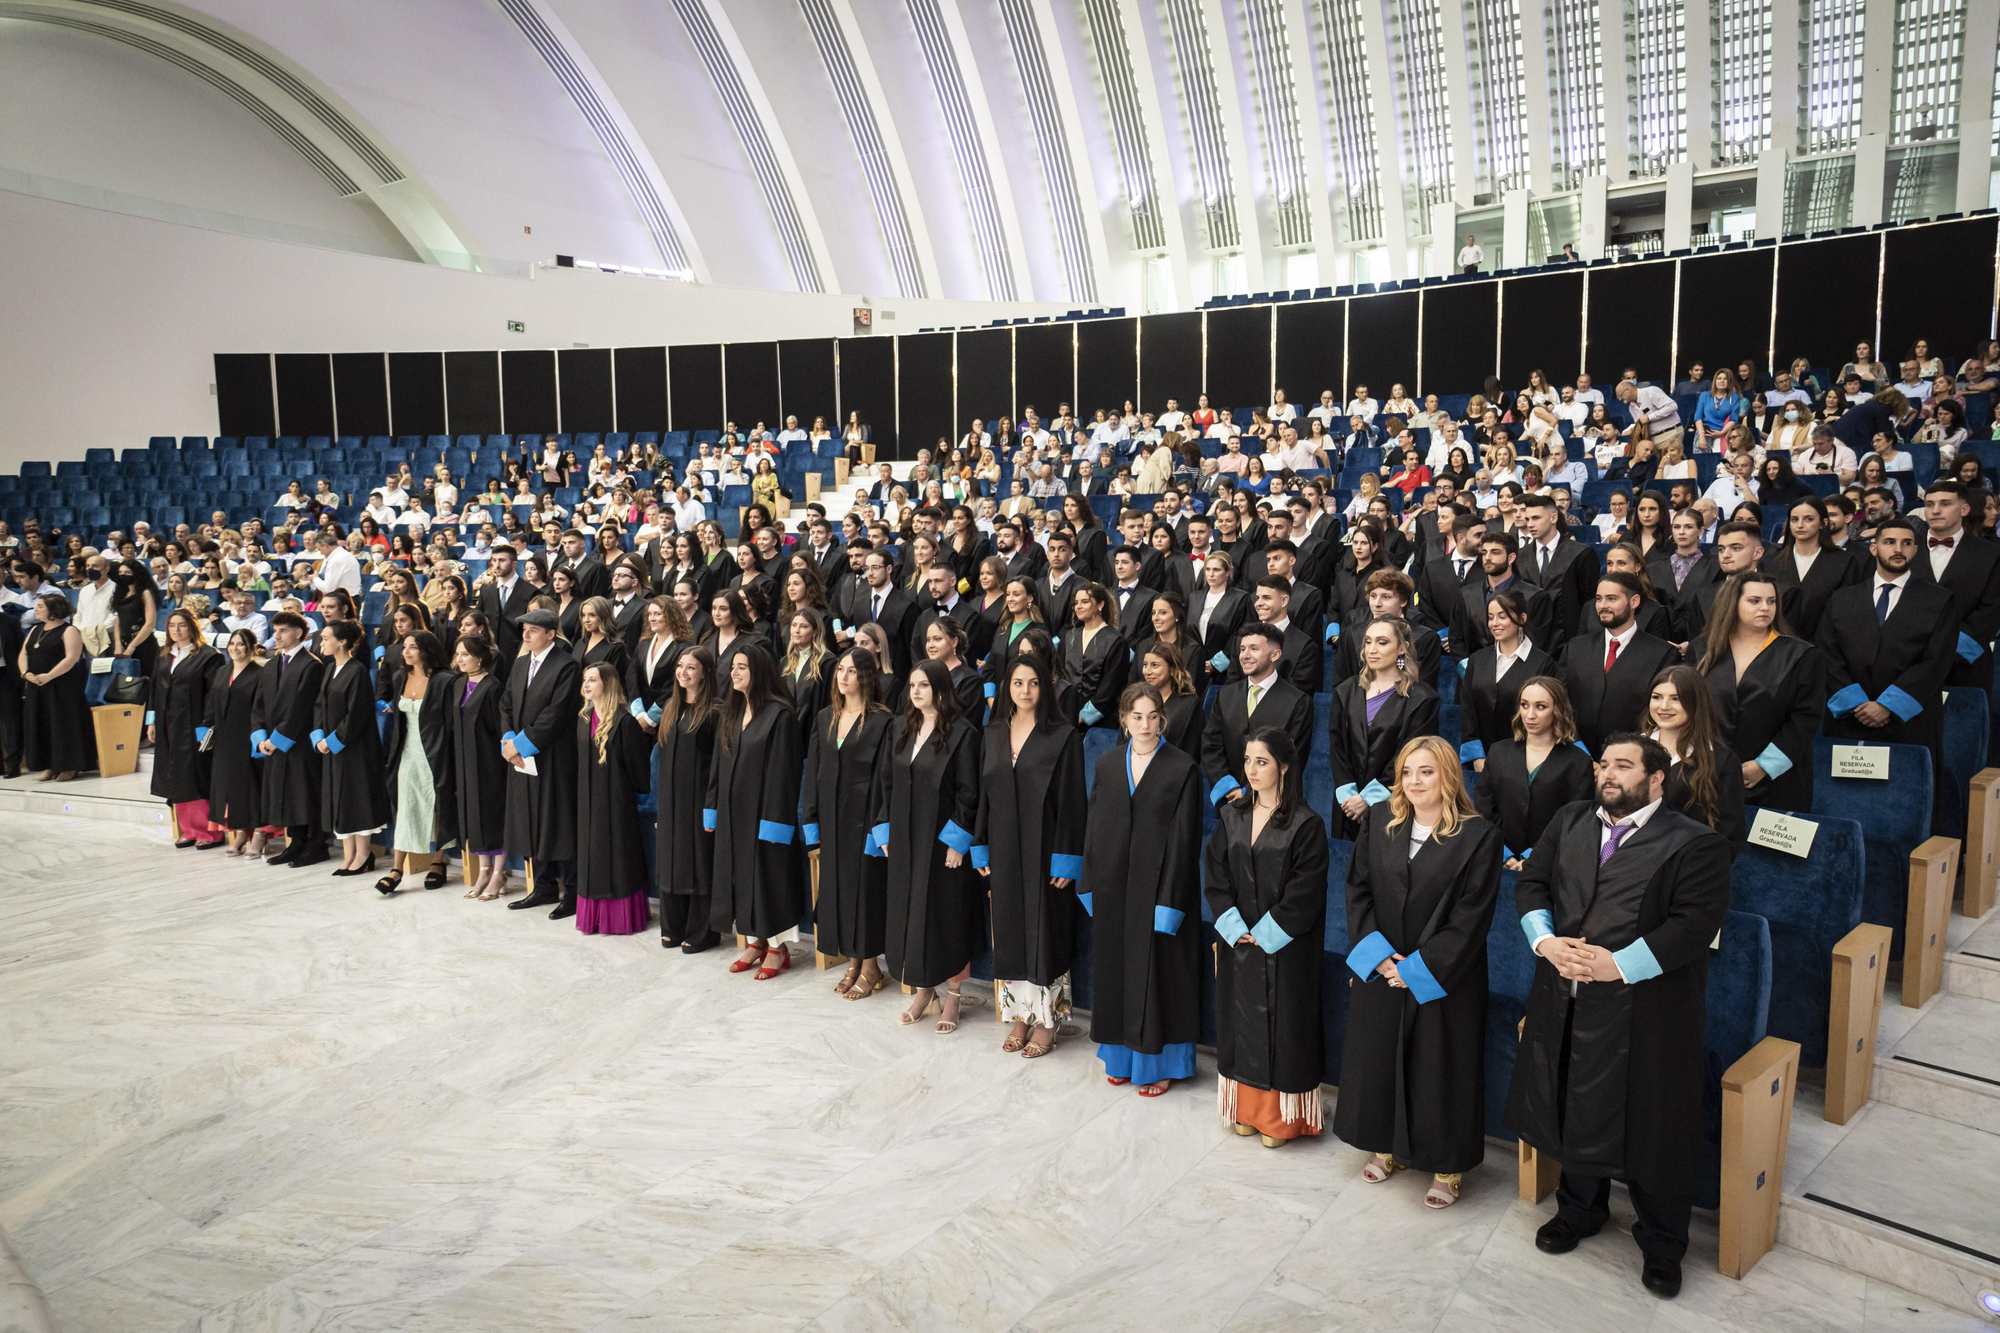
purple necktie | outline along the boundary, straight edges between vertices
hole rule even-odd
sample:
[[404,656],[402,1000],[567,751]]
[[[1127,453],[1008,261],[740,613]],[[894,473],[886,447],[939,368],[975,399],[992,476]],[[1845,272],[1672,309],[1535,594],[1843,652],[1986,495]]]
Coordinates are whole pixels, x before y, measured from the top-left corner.
[[1615,851],[1617,851],[1624,837],[1635,830],[1636,825],[1609,825],[1606,830],[1607,839],[1602,845],[1600,851],[1600,866],[1607,862]]

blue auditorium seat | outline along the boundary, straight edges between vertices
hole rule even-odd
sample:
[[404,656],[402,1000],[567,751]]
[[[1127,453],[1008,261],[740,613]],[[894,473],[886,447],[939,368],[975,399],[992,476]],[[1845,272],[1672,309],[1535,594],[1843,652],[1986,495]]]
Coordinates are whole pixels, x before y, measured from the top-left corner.
[[149,438],[148,451],[153,452],[173,451],[179,449],[179,443],[175,436],[154,436]]
[[94,462],[115,463],[116,459],[114,450],[109,448],[86,448],[85,453],[85,461],[89,463]]
[[1766,1037],[1774,984],[1772,944],[1769,926],[1763,917],[1731,909],[1724,922],[1719,947],[1711,952],[1705,1000],[1706,1022],[1704,1041],[1704,1134],[1707,1146],[1707,1165],[1694,1201],[1698,1207],[1713,1209],[1719,1204],[1721,1157],[1721,1079],[1726,1070]]
[[1760,916],[1769,923],[1773,977],[1769,1022],[1769,1033],[1801,1044],[1803,1064],[1821,1068],[1826,1063],[1831,982],[1831,949],[1862,921],[1866,858],[1862,826],[1851,819],[1799,816],[1819,826],[1805,859],[1750,844],[1738,855],[1731,872],[1731,905]]
[[1990,697],[1987,691],[1964,686],[1944,690],[1943,780],[1938,784],[1931,833],[1963,840],[1967,832],[1969,782],[1986,765],[1990,740]]
[[1893,929],[1892,958],[1900,958],[1907,907],[1909,856],[1931,834],[1934,785],[1931,752],[1923,746],[1897,744],[1884,747],[1890,752],[1888,781],[1836,778],[1831,773],[1831,747],[1835,742],[1824,736],[1815,739],[1813,815],[1855,821],[1863,829],[1864,881],[1861,919]]

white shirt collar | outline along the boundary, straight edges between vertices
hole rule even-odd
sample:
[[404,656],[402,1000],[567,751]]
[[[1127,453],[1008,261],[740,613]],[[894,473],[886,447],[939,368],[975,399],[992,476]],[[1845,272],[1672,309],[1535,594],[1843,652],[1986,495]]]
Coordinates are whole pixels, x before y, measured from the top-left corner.
[[1622,826],[1629,826],[1635,829],[1643,828],[1661,807],[1664,801],[1664,797],[1651,802],[1629,816],[1615,820],[1608,817],[1600,805],[1595,812],[1603,827],[1607,829]]
[[1887,579],[1882,576],[1879,565],[1874,575],[1874,589],[1878,594],[1884,586],[1894,587],[1900,591],[1906,588],[1912,573],[1908,568],[1900,575],[1893,579]]
[[1529,636],[1523,635],[1518,641],[1516,650],[1511,653],[1501,653],[1495,644],[1496,658],[1500,661],[1508,661],[1518,663],[1524,662],[1533,649],[1533,644]]
[[1628,647],[1638,631],[1636,616],[1623,632],[1614,634],[1607,630],[1607,640],[1617,642],[1621,652]]
[[1246,678],[1251,686],[1261,689],[1267,689],[1274,683],[1278,676],[1278,669],[1274,666],[1268,670],[1262,678]]

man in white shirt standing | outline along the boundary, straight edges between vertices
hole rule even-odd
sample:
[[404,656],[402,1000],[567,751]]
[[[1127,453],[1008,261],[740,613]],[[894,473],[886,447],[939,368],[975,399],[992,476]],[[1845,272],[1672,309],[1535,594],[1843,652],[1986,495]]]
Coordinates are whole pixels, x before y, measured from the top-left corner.
[[329,530],[316,534],[315,542],[321,558],[319,570],[311,585],[317,592],[325,593],[341,587],[358,600],[362,594],[360,565],[355,556],[341,546]]
[[1669,443],[1680,443],[1683,434],[1678,407],[1671,397],[1654,385],[1642,385],[1630,380],[1621,380],[1614,390],[1619,400],[1625,403],[1635,419],[1643,417],[1647,421],[1656,450],[1663,449]]
[[72,590],[72,600],[75,605],[74,623],[83,637],[86,651],[94,654],[110,646],[115,619],[111,606],[116,591],[109,575],[109,564],[104,556],[92,552],[86,560],[85,581]]
[[1475,273],[1484,262],[1484,254],[1474,235],[1468,235],[1464,246],[1457,255],[1457,264],[1462,273]]

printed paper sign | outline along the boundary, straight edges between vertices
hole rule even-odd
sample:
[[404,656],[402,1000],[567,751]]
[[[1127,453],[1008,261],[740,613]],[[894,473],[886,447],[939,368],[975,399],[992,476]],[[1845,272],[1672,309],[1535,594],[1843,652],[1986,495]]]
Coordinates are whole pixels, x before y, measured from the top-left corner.
[[1818,826],[1815,821],[1767,809],[1759,809],[1748,837],[1749,843],[1802,858],[1808,857]]
[[1854,744],[1833,744],[1831,748],[1831,763],[1832,777],[1841,778],[1888,781],[1890,750],[1885,746]]

